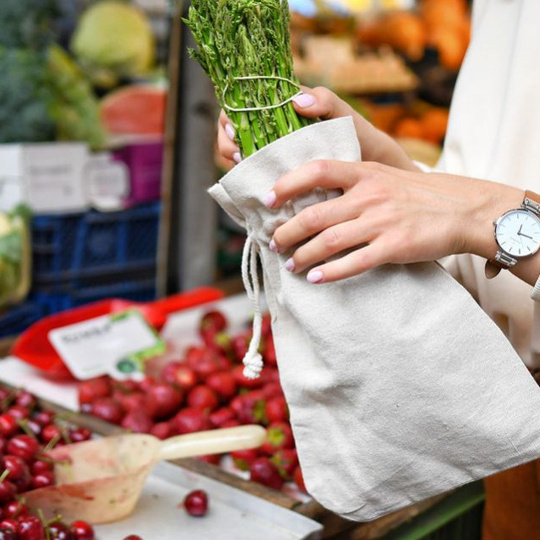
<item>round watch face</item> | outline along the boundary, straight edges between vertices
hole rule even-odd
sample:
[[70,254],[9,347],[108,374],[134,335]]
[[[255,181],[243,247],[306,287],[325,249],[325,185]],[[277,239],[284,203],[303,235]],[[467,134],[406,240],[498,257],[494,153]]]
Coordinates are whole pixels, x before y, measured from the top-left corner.
[[537,252],[540,247],[540,220],[536,216],[529,212],[524,210],[512,210],[499,218],[496,223],[495,234],[496,240],[501,249],[512,256],[517,258],[529,256]]

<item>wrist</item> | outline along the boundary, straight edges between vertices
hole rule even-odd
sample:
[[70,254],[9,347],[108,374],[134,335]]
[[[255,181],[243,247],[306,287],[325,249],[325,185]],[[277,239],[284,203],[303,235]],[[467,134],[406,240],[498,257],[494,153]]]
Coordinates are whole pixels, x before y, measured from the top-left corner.
[[499,248],[495,238],[495,228],[494,223],[500,216],[509,211],[520,207],[524,197],[524,191],[518,188],[490,182],[491,186],[480,186],[480,194],[472,203],[473,207],[469,214],[473,219],[462,222],[462,226],[472,232],[468,237],[465,250],[489,260],[494,258]]

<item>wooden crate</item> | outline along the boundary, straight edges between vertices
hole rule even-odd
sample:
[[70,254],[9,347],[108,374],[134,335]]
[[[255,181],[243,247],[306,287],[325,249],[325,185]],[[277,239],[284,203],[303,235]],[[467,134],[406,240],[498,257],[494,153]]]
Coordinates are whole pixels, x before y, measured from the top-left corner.
[[[397,527],[409,521],[442,500],[446,495],[437,496],[399,511],[367,523],[359,523],[346,520],[327,510],[314,500],[303,503],[283,493],[251,481],[240,478],[214,465],[191,458],[172,461],[173,463],[251,494],[279,506],[292,510],[317,521],[325,526],[322,538],[326,540],[370,540],[379,539]],[[105,436],[118,434],[126,432],[122,428],[106,422],[92,416],[80,413],[76,413],[37,396],[40,407],[52,410],[61,415],[63,419],[75,425],[87,427],[97,434]],[[0,386],[11,388],[6,384],[0,382]],[[7,343],[0,343],[0,347],[5,346]]]

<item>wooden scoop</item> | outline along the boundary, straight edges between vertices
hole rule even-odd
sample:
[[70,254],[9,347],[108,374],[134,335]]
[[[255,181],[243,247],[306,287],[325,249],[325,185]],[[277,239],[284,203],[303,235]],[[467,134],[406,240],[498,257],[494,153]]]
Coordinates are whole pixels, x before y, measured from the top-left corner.
[[48,519],[60,514],[65,522],[69,522],[78,519],[97,524],[120,520],[131,514],[136,505],[150,470],[158,461],[213,454],[258,447],[264,442],[266,432],[263,427],[256,425],[246,425],[237,427],[207,431],[177,436],[163,441],[153,436],[132,434],[111,437],[59,447],[48,454],[56,461],[55,468],[56,485],[31,491],[25,494],[28,506],[35,512],[41,510]]

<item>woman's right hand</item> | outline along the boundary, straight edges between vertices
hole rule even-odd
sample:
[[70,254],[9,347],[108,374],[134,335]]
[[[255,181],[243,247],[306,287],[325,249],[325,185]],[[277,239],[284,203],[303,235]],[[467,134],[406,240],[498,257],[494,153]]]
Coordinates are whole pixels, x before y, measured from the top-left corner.
[[[400,146],[389,136],[375,127],[349,105],[335,94],[326,88],[322,87],[312,88],[302,87],[303,93],[293,99],[294,107],[298,114],[310,118],[320,118],[324,120],[352,116],[362,152],[362,160],[376,162],[402,169],[417,171],[418,169],[414,163]],[[224,111],[222,109],[218,124],[218,151],[226,159],[237,163],[241,161],[240,151],[234,140],[234,129],[230,123]]]

